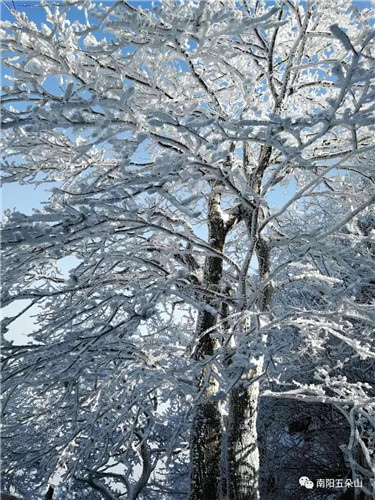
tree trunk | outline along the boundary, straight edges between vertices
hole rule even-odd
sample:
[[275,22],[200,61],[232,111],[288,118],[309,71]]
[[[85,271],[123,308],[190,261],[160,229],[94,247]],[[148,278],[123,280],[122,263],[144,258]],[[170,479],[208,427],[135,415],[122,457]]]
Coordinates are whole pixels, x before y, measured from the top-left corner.
[[[240,381],[231,391],[229,397],[229,412],[227,432],[227,500],[259,500],[259,453],[257,435],[257,419],[259,399],[259,383],[258,378],[264,368],[264,360],[262,356],[250,358],[252,369],[244,378],[243,374]],[[258,259],[260,281],[266,279],[270,269],[270,258],[268,246],[257,233],[257,227],[259,212],[257,208],[244,214],[251,246],[256,241],[255,248]],[[271,148],[269,147],[262,150],[258,167],[251,175],[248,168],[250,163],[248,147],[244,146],[244,169],[247,173],[248,181],[256,193],[260,193],[261,181],[264,172],[270,160]],[[269,310],[272,297],[272,287],[268,283],[259,295],[257,306],[258,312],[265,312]],[[262,334],[262,344],[266,343],[267,337]],[[263,320],[259,317],[258,328],[262,326]]]
[[192,468],[190,498],[193,500],[215,500],[220,498],[220,482],[221,472],[220,468],[221,446],[222,426],[221,417],[217,402],[206,399],[198,403],[195,414],[191,434],[191,466]]
[[[227,487],[229,500],[259,500],[259,453],[257,437],[257,419],[259,399],[259,381],[253,379],[263,372],[264,358],[260,356],[249,360],[253,367],[251,373],[232,390],[229,397],[229,413],[227,435]],[[259,272],[261,280],[267,278],[270,267],[269,249],[263,240],[259,239],[256,246],[259,266]],[[265,312],[269,309],[272,297],[272,288],[269,283],[263,290],[259,297],[258,308],[261,312]],[[262,334],[262,344],[266,343],[267,337]],[[259,327],[262,327],[263,320],[259,319]]]
[[257,441],[257,432],[256,425],[258,406],[259,382],[255,382],[247,388],[246,383],[242,383],[231,391],[229,398],[229,413],[227,435],[227,491],[228,499],[233,500],[252,500],[259,499],[258,487],[259,465],[259,453]]
[[[214,367],[209,363],[204,365],[198,384],[199,390],[201,394],[195,409],[191,434],[190,445],[191,481],[190,500],[215,500],[220,498],[222,422],[221,416],[215,395],[218,389],[218,384],[212,374]],[[201,361],[205,358],[213,355],[218,345],[218,340],[214,338],[215,331],[204,333],[215,326],[217,316],[208,311],[204,310],[199,312],[196,333],[198,341],[194,357],[197,361]],[[220,193],[214,193],[211,197],[208,209],[209,241],[211,248],[222,253],[224,247],[226,230],[220,207]],[[205,261],[204,280],[204,285],[208,293],[205,302],[210,302],[209,292],[217,292],[222,276],[222,258],[215,256],[207,256]]]

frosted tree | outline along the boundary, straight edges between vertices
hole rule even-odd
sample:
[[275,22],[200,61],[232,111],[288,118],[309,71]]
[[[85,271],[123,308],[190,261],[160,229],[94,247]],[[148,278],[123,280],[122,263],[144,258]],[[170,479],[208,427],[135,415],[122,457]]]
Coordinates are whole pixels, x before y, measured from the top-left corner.
[[[298,478],[304,474],[315,480],[326,477],[356,481],[360,476],[367,491],[363,490],[370,498],[374,493],[370,484],[373,477],[372,457],[374,447],[373,434],[374,391],[373,368],[373,320],[370,312],[373,308],[373,246],[370,236],[374,226],[374,215],[370,212],[355,217],[320,246],[305,254],[296,267],[300,270],[293,274],[287,272],[274,283],[274,305],[282,309],[284,315],[292,308],[298,312],[283,334],[288,333],[288,344],[281,348],[278,337],[274,337],[274,347],[280,362],[289,367],[277,381],[283,388],[295,386],[290,399],[278,398],[273,401],[265,398],[261,433],[268,442],[265,460],[268,464],[264,478],[272,492],[289,491],[290,497],[303,498],[305,493],[298,491]],[[364,168],[359,175],[355,163],[343,179],[330,177],[330,187],[339,181],[345,185],[349,178],[357,190],[356,200],[366,199],[372,190],[373,162],[370,157],[364,157],[362,163]],[[340,205],[333,206],[333,199],[321,197],[317,192],[315,207],[310,206],[309,220],[302,221],[305,232],[313,218],[338,220],[343,213],[351,208],[351,198],[341,199]],[[292,350],[299,353],[293,370],[288,363],[292,344]],[[290,227],[298,228],[300,216],[296,214]],[[355,404],[342,404],[349,397]],[[338,490],[325,490],[326,497]],[[280,258],[285,259],[285,252],[281,251]],[[293,252],[301,252],[296,246]],[[289,458],[280,461],[281,456]],[[298,400],[301,393],[306,395]]]
[[[64,478],[64,498],[74,498],[76,488],[90,488],[104,498],[177,497],[184,494],[161,472],[175,463],[177,475],[184,457],[190,452],[190,499],[259,499],[259,463],[257,414],[260,396],[299,398],[336,405],[349,419],[353,435],[346,451],[353,473],[373,477],[371,439],[363,440],[363,432],[372,437],[372,386],[359,377],[355,382],[343,377],[356,356],[373,361],[371,296],[362,301],[353,296],[371,285],[373,228],[370,222],[373,202],[373,30],[370,24],[371,11],[345,1],[276,2],[272,7],[262,1],[182,2],[164,1],[150,10],[137,8],[122,0],[103,5],[85,0],[67,0],[56,6],[41,2],[45,18],[41,27],[10,6],[14,21],[2,22],[3,62],[9,82],[2,91],[3,168],[4,182],[53,183],[48,203],[28,217],[16,211],[5,214],[3,233],[3,305],[26,300],[19,314],[3,321],[5,456],[4,473],[19,490],[34,498],[58,475]],[[7,332],[13,321],[33,306],[38,308],[37,328],[26,345],[14,345]],[[316,381],[302,378],[301,346],[312,351]],[[62,259],[69,258],[70,275],[59,272]],[[327,363],[324,353],[325,342],[332,351],[332,363]],[[363,452],[361,465],[354,455],[357,444]],[[342,234],[350,234],[342,251]],[[28,478],[16,471],[31,470]]]

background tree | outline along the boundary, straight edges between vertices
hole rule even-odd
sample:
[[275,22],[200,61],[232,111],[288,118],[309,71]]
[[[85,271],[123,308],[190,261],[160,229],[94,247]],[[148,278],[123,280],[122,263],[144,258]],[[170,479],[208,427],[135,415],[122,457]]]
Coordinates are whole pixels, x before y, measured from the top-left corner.
[[[259,394],[333,404],[348,417],[351,433],[345,453],[353,475],[373,473],[370,457],[372,428],[372,388],[362,377],[364,369],[354,361],[359,356],[368,359],[368,371],[373,371],[374,346],[370,333],[373,323],[369,291],[373,270],[371,211],[374,198],[372,168],[373,89],[371,12],[344,1],[275,2],[274,7],[261,2],[164,2],[151,10],[135,8],[124,0],[104,5],[79,0],[44,6],[45,22],[40,27],[13,8],[14,21],[2,23],[3,55],[11,84],[3,88],[4,181],[24,183],[55,182],[48,204],[28,217],[18,212],[7,213],[3,232],[3,306],[23,299],[39,308],[37,328],[29,345],[17,346],[4,337],[4,369],[5,471],[17,489],[37,498],[58,469],[65,477],[67,499],[78,488],[91,488],[104,498],[136,498],[142,491],[152,499],[150,485],[168,498],[183,492],[167,489],[168,477],[156,472],[191,451],[191,499],[219,498],[223,486],[228,499],[258,499],[259,458],[257,428]],[[60,260],[69,257],[70,275],[59,273]],[[33,486],[17,471],[27,468],[34,471]],[[353,381],[342,377],[356,365],[360,368]],[[360,464],[354,455],[359,444],[363,454]],[[353,299],[353,287],[367,298]],[[14,318],[4,319],[5,332]],[[371,495],[368,481],[362,490]]]
[[[354,342],[345,345],[334,336],[324,336],[324,330],[304,331],[304,336],[313,335],[315,340],[301,337],[295,327],[289,331],[289,341],[296,342],[294,349],[300,352],[299,360],[294,372],[289,367],[288,374],[293,380],[310,385],[311,392],[321,393],[320,384],[324,383],[326,395],[343,397],[345,392],[356,392],[355,386],[366,384],[369,397],[374,395],[373,372],[373,360],[368,356],[358,356],[358,352],[354,347],[356,337],[362,344],[371,334],[373,327],[364,317],[360,320],[348,308],[349,303],[357,307],[363,300],[363,290],[368,293],[372,274],[371,270],[373,254],[372,245],[360,240],[364,222],[361,215],[336,235],[333,245],[328,245],[312,255],[313,259],[305,261],[303,267],[309,265],[311,272],[322,272],[325,281],[311,281],[303,275],[285,276],[274,289],[287,288],[279,295],[280,305],[284,308],[289,301],[302,310],[313,308],[321,313],[332,311],[336,298],[345,303],[346,311],[344,317],[352,316],[345,328],[346,335],[352,327],[351,338]],[[322,404],[308,398],[303,401],[265,398],[261,407],[261,436],[266,442],[264,449],[262,482],[270,498],[276,495],[299,498],[309,495],[313,498],[326,498],[334,493],[340,495],[340,491],[328,488],[319,492],[303,492],[298,486],[298,478],[305,474],[315,481],[322,478],[354,479],[358,476],[371,478],[371,463],[371,458],[367,463],[364,457],[372,454],[373,445],[371,435],[373,406],[368,404],[365,411],[360,407],[355,409],[350,406]],[[338,217],[349,200],[342,200],[340,208],[326,210],[325,203],[322,199],[315,207],[315,212],[334,214],[336,209]],[[366,189],[371,188],[371,182],[357,176],[358,197],[369,195]],[[372,214],[365,217],[367,230],[372,223]],[[341,490],[344,498],[352,498],[353,492]],[[365,245],[368,251],[358,251],[359,240]],[[327,284],[334,276],[335,282],[330,293]],[[324,379],[319,372],[323,362],[325,374]],[[335,325],[333,332],[339,333],[340,325]],[[358,258],[349,257],[355,251]],[[352,182],[356,177],[350,174]],[[372,164],[368,156],[365,160]],[[347,243],[350,239],[356,243]],[[286,355],[290,346],[284,351]]]

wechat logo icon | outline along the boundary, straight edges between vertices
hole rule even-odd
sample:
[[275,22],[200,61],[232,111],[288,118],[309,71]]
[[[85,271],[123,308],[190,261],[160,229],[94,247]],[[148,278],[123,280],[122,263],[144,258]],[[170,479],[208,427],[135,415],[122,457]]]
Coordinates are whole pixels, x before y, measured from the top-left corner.
[[299,478],[299,483],[302,487],[303,486],[308,489],[312,489],[314,487],[314,483],[306,476],[303,476]]

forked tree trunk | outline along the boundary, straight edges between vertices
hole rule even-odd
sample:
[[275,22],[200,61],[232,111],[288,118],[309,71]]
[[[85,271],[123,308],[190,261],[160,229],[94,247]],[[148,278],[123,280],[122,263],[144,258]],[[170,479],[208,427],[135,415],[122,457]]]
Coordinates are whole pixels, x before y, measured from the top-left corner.
[[[256,357],[248,359],[253,368],[247,375],[246,380],[242,380],[231,391],[229,397],[229,412],[226,443],[227,451],[227,500],[256,500],[260,498],[259,491],[259,452],[257,434],[257,420],[259,401],[259,376],[263,371],[264,357]],[[258,209],[243,214],[247,227],[250,240],[256,242],[255,249],[257,254],[260,280],[267,279],[270,269],[270,255],[266,242],[257,235],[257,226],[260,213]],[[272,148],[267,146],[261,150],[258,167],[252,174],[250,170],[250,150],[245,143],[244,148],[244,169],[249,183],[255,192],[260,194],[262,178],[270,160]],[[269,309],[272,298],[272,285],[267,285],[259,296],[257,307],[259,312],[265,312]],[[266,336],[262,335],[262,342],[266,343]],[[259,317],[260,325],[263,321]]]
[[[211,372],[215,368],[209,364],[204,367],[198,384],[201,394],[195,410],[191,435],[190,446],[191,479],[190,500],[215,500],[220,498],[222,420],[217,401],[214,397],[218,389],[217,383]],[[197,361],[213,355],[217,347],[217,340],[213,336],[216,332],[212,331],[207,334],[203,333],[214,327],[216,322],[216,315],[204,310],[199,313],[196,334],[198,341],[194,356]],[[211,197],[208,208],[209,240],[211,248],[222,253],[224,248],[226,229],[220,207],[220,194],[214,193]],[[222,271],[223,263],[221,257],[207,255],[205,264],[204,277],[204,285],[208,293],[206,301],[210,302],[209,293],[217,291],[222,278]]]

